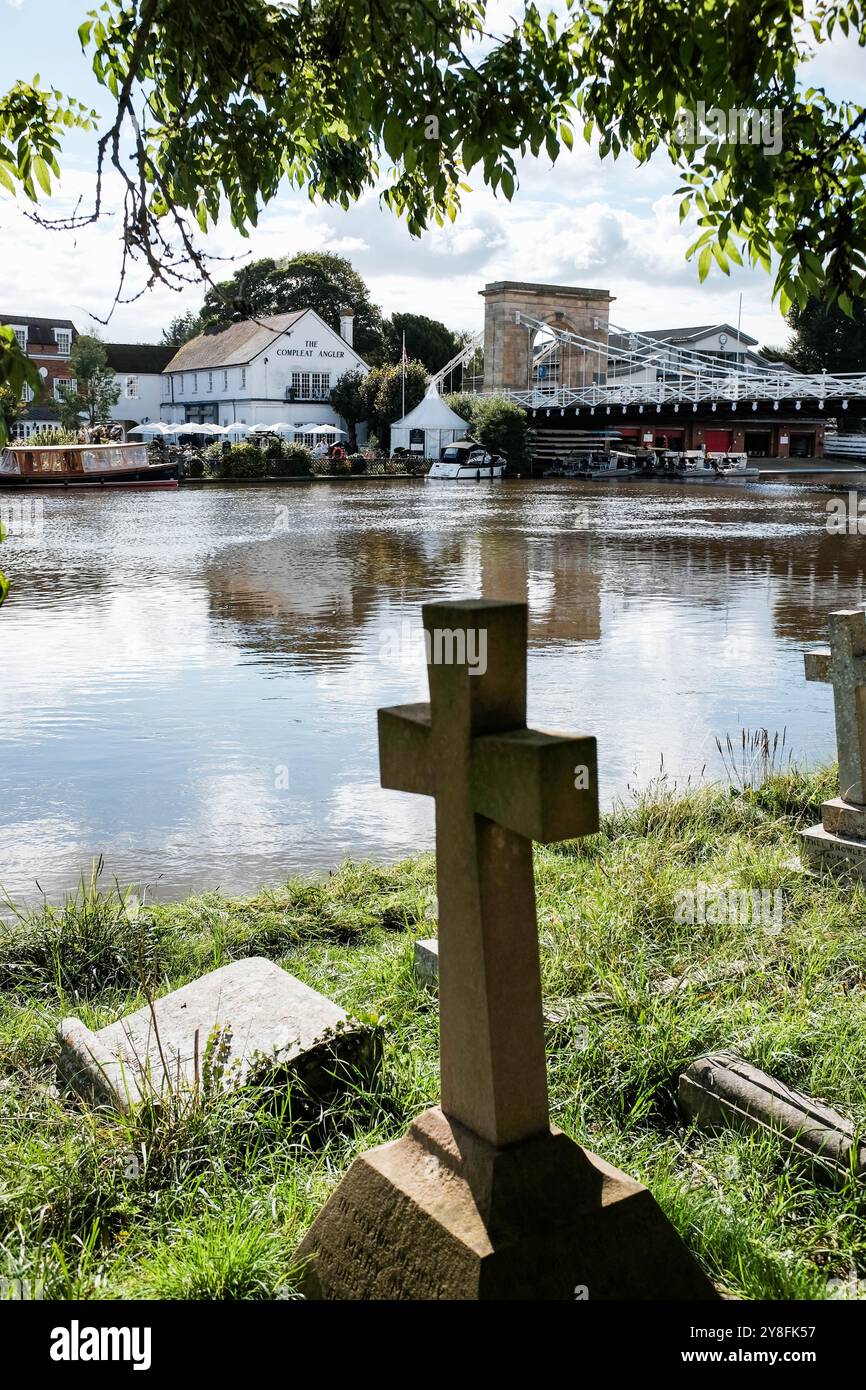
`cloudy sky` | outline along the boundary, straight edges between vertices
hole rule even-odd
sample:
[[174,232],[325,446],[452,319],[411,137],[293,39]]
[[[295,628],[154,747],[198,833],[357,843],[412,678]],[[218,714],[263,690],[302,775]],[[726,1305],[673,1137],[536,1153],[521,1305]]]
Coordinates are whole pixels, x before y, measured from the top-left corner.
[[[511,204],[492,196],[476,179],[457,223],[414,240],[373,195],[348,212],[311,203],[301,194],[288,192],[271,204],[249,242],[242,242],[226,224],[208,238],[207,249],[217,255],[279,256],[310,249],[339,251],[349,256],[385,312],[410,311],[429,314],[460,330],[481,327],[483,306],[477,292],[490,280],[513,279],[586,285],[609,289],[616,298],[612,320],[636,329],[727,320],[736,324],[739,296],[743,296],[743,329],[764,342],[779,344],[787,338],[785,325],[771,301],[769,278],[759,271],[737,270],[727,279],[715,266],[708,281],[699,286],[695,261],[687,263],[683,252],[696,234],[688,222],[681,227],[672,191],[678,181],[666,155],[640,170],[628,159],[603,162],[579,139],[572,154],[560,157],[554,170],[546,157],[522,163],[519,188]],[[6,193],[0,193],[0,312],[70,317],[82,331],[108,313],[116,286],[119,260],[116,216],[80,233],[50,232],[29,223]],[[107,112],[106,94],[97,86],[76,38],[77,24],[92,4],[87,0],[0,0],[0,89],[35,75]],[[176,313],[198,308],[203,295],[192,288],[180,295],[158,287],[132,305],[118,307],[103,334],[113,340],[152,341]],[[808,79],[838,95],[866,101],[866,60],[862,49],[841,38],[809,66]],[[61,214],[92,193],[92,142],[76,137],[63,159],[63,184],[49,211]]]

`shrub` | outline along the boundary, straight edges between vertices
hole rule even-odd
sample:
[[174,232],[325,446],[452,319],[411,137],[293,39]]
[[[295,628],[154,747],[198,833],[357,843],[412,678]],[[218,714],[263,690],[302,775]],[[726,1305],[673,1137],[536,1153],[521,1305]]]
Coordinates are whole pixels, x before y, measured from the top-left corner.
[[225,461],[225,471],[223,475],[238,478],[262,478],[266,476],[268,471],[268,463],[265,454],[254,444],[246,442],[233,445],[229,451]]
[[368,459],[361,453],[356,453],[348,456],[348,461],[350,473],[354,475],[365,474],[367,470]]
[[523,408],[503,397],[487,397],[482,399],[474,414],[472,434],[492,453],[504,454],[512,471],[519,470],[525,462],[526,450],[527,413]]
[[227,452],[221,442],[214,442],[205,449],[202,456],[204,465],[203,472],[206,477],[214,478],[225,477]]
[[312,472],[313,460],[311,452],[306,446],[297,443],[285,444],[281,445],[279,456],[273,460],[270,470],[275,477],[309,477]]

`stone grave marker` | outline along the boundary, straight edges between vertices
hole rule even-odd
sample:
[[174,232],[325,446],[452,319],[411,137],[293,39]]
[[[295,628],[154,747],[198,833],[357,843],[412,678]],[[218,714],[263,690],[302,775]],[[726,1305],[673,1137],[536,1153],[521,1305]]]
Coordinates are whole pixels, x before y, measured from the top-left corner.
[[371,1030],[350,1019],[341,1008],[265,958],[250,958],[221,967],[94,1033],[77,1018],[65,1018],[57,1029],[60,1046],[58,1069],[61,1078],[88,1099],[110,1103],[124,1111],[148,1098],[158,1101],[170,1094],[191,1093],[201,1081],[208,1039],[216,1027],[228,1045],[224,1085],[242,1085],[252,1076],[285,1075],[318,1089],[331,1089],[343,1068],[372,1065],[375,1047]]
[[773,1132],[787,1139],[795,1150],[816,1161],[832,1177],[862,1176],[866,1169],[866,1147],[860,1144],[852,1122],[825,1104],[763,1072],[732,1052],[722,1051],[696,1059],[679,1078],[678,1099],[683,1112],[702,1127],[711,1130],[727,1127],[748,1131]]
[[822,823],[801,832],[805,863],[815,869],[852,874],[866,881],[866,614],[861,610],[840,610],[829,615],[830,646],[804,653],[807,680],[831,683],[833,689],[840,795],[822,803]]
[[[595,832],[599,823],[595,739],[543,734],[526,727],[527,605],[473,600],[424,605],[430,704],[379,710],[380,767],[383,786],[435,797],[438,905],[441,1104],[416,1118],[405,1137],[360,1155],[306,1234],[297,1254],[307,1260],[303,1288],[308,1297],[336,1299],[494,1299],[715,1298],[717,1294],[647,1190],[550,1126],[531,841],[549,842]],[[469,651],[486,650],[484,669],[464,659]],[[435,659],[448,649],[458,659]]]

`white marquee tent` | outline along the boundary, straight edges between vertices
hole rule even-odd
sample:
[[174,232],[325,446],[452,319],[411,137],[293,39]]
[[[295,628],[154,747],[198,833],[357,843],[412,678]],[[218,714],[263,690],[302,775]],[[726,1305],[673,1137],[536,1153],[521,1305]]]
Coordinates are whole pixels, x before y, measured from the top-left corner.
[[417,455],[429,459],[438,459],[444,446],[466,436],[469,428],[467,422],[449,407],[441,398],[435,384],[431,382],[422,401],[403,417],[391,425],[391,449],[404,448]]

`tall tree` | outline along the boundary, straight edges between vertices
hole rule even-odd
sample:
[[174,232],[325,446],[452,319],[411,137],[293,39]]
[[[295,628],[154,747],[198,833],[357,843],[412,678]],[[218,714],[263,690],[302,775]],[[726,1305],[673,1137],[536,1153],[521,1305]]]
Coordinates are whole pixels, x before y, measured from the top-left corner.
[[385,355],[388,362],[400,362],[402,358],[404,337],[407,357],[420,361],[430,373],[436,373],[459,351],[460,343],[458,336],[443,323],[420,314],[396,313],[385,324]]
[[[553,11],[543,21],[534,2],[516,17],[499,21],[483,0],[291,0],[107,0],[80,25],[80,40],[107,95],[108,116],[96,142],[96,204],[54,225],[78,227],[108,212],[107,178],[112,165],[124,188],[121,223],[124,257],[143,260],[149,280],[181,285],[208,274],[210,264],[195,237],[215,225],[225,207],[244,235],[286,183],[344,208],[373,191],[418,234],[431,222],[456,217],[469,176],[510,200],[518,183],[518,158],[544,151],[554,161],[577,133],[596,140],[601,157],[629,152],[642,163],[661,149],[671,158],[681,212],[696,214],[700,232],[691,249],[701,277],[745,258],[772,271],[782,310],[820,294],[848,310],[866,283],[866,200],[863,196],[865,107],[806,85],[800,68],[840,30],[866,42],[859,0],[706,0],[571,0],[562,16]],[[63,136],[72,128],[92,130],[97,114],[33,80],[0,95],[0,183],[34,201],[50,192]],[[708,95],[719,111],[768,112],[774,138],[732,138],[699,120]]]
[[355,452],[357,448],[357,439],[356,428],[358,423],[366,418],[367,404],[364,392],[365,373],[358,371],[343,373],[330,392],[330,401],[337,413],[345,419],[349,428],[349,452]]
[[178,348],[201,332],[202,327],[201,315],[191,311],[174,316],[167,329],[162,332],[161,344]]
[[40,395],[43,388],[38,369],[21,349],[11,327],[0,325],[0,414],[0,448],[6,443],[13,423],[23,413],[25,387],[29,387],[35,398]]
[[240,268],[230,280],[212,287],[206,295],[201,317],[204,328],[219,329],[238,319],[276,315],[302,309],[313,309],[335,332],[339,330],[341,310],[351,308],[354,312],[354,348],[365,359],[376,362],[382,355],[383,338],[381,311],[371,302],[368,287],[345,256],[324,252],[304,252],[280,261],[267,258],[252,262]]
[[387,447],[390,443],[390,428],[404,413],[408,413],[422,400],[428,385],[428,374],[420,362],[409,362],[404,369],[399,365],[395,364],[374,368],[364,379],[361,389],[365,404],[365,417],[381,444]]
[[69,366],[76,383],[75,389],[65,391],[61,399],[60,410],[61,421],[68,429],[80,426],[82,414],[90,427],[108,423],[111,418],[111,410],[120,397],[120,386],[114,373],[108,365],[105,347],[99,339],[92,335],[79,335],[73,344],[69,360]]
[[866,300],[856,300],[851,316],[843,313],[838,306],[811,296],[802,308],[798,305],[793,306],[787,319],[794,332],[789,355],[798,370],[813,373],[825,370],[832,373],[866,372]]

